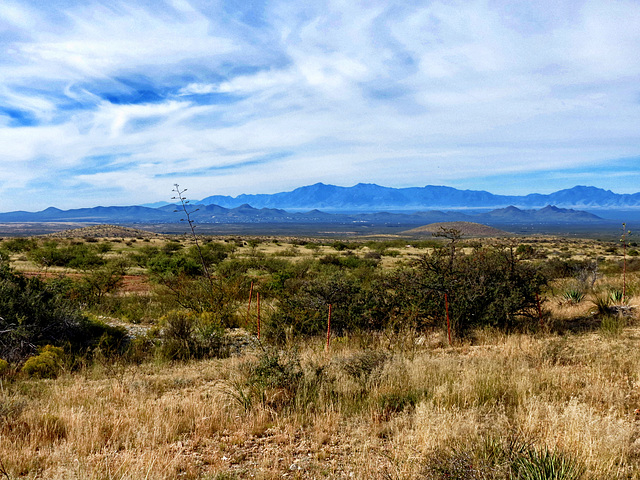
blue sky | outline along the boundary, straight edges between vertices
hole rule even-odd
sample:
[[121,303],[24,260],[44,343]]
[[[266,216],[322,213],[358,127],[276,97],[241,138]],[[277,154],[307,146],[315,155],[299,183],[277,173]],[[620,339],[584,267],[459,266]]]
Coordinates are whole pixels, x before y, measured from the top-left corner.
[[397,187],[443,185],[507,194],[546,193],[580,184],[597,186],[621,193],[640,192],[640,2],[636,0],[445,1],[343,0],[291,1],[119,0],[2,0],[0,10],[0,211],[134,204],[170,199],[174,182],[189,189],[189,197],[197,199],[215,194],[272,193],[318,182],[348,186],[361,182]]

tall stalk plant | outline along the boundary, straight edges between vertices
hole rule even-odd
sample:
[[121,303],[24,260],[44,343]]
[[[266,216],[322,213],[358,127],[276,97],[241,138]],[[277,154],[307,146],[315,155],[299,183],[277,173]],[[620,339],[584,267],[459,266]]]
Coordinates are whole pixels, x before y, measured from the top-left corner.
[[199,240],[195,230],[196,228],[195,222],[192,218],[191,215],[199,210],[198,208],[189,211],[189,200],[183,195],[187,190],[186,188],[181,190],[178,184],[174,184],[174,188],[172,191],[176,193],[176,196],[172,197],[172,200],[179,200],[181,209],[174,210],[177,212],[183,211],[186,217],[180,220],[188,223],[200,259],[204,274],[212,286],[213,281],[202,252]]

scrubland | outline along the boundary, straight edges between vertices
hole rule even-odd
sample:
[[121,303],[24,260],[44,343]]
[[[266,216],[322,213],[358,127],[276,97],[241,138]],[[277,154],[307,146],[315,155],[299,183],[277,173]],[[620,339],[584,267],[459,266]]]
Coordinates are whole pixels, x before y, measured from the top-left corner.
[[[209,278],[199,268],[191,238],[114,238],[57,240],[56,248],[39,238],[23,249],[13,238],[0,244],[11,273],[3,277],[6,284],[22,273],[42,278],[27,288],[54,289],[74,312],[92,320],[88,333],[107,323],[93,343],[62,342],[47,351],[33,339],[35,351],[4,348],[15,356],[0,366],[0,478],[150,479],[339,478],[404,479],[577,479],[640,478],[640,333],[636,308],[640,287],[633,245],[629,245],[623,281],[622,247],[611,243],[550,238],[518,239],[495,246],[492,240],[460,239],[458,244],[400,240],[363,243],[288,239],[215,239],[205,251],[212,272]],[[510,268],[521,268],[517,297],[493,288]],[[27,360],[46,354],[54,357],[52,370],[25,370]],[[449,317],[454,331],[449,343],[442,292],[451,292]],[[262,295],[261,337],[258,341],[256,296],[248,305],[251,290]],[[334,327],[327,347],[327,304],[333,300]],[[55,256],[74,244],[80,253],[57,263]],[[504,268],[491,282],[484,282],[488,272]],[[496,302],[479,301],[480,296],[498,295]],[[465,296],[457,288],[472,289],[479,295]]]

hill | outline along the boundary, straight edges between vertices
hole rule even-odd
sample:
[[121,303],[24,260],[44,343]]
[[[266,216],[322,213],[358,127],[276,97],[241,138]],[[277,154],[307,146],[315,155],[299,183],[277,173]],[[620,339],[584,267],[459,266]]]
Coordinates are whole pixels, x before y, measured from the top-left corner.
[[46,235],[47,237],[64,238],[155,238],[162,235],[143,230],[115,225],[104,224],[106,225],[95,225],[84,227],[70,229],[52,233]]
[[494,237],[507,236],[511,235],[510,233],[505,231],[482,224],[472,222],[458,221],[453,222],[438,222],[422,226],[402,232],[403,234],[414,235],[432,235],[441,231],[442,228],[459,230],[463,236],[470,237]]

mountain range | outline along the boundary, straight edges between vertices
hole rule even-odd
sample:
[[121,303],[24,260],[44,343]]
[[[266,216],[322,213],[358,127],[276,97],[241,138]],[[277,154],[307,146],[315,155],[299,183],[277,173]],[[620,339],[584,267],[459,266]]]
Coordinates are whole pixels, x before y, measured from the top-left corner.
[[[395,189],[372,184],[359,184],[352,187],[341,187],[319,183],[290,191],[268,195],[210,196],[189,206],[194,221],[209,224],[351,224],[414,226],[437,222],[466,221],[496,226],[512,225],[571,224],[595,224],[612,222],[592,213],[608,209],[640,212],[640,193],[622,195],[594,187],[580,186],[546,195],[536,194],[513,196],[495,195],[485,191],[460,190],[442,186],[431,186]],[[160,206],[104,206],[66,210],[51,207],[39,212],[17,211],[0,214],[0,223],[25,222],[69,222],[86,223],[161,224],[175,223],[184,217],[173,203]],[[592,211],[582,211],[581,207]]]
[[443,209],[483,209],[513,206],[520,208],[542,208],[549,204],[564,208],[591,209],[603,209],[640,208],[640,193],[628,194],[618,194],[600,188],[589,186],[578,186],[548,194],[540,194],[534,193],[523,196],[496,195],[486,191],[462,190],[444,186],[435,186],[396,188],[361,183],[351,187],[344,187],[318,183],[298,188],[292,191],[272,194],[245,194],[234,197],[217,195],[207,197],[198,202],[206,205],[214,204],[227,208],[234,208],[247,203],[255,208],[275,208],[299,211],[318,209],[329,212],[420,211],[434,208]]
[[[541,209],[523,210],[512,206],[487,212],[471,214],[458,211],[447,211],[434,210],[411,213],[392,213],[386,212],[341,214],[343,213],[328,213],[317,210],[305,212],[289,212],[282,209],[256,208],[246,204],[230,209],[215,205],[190,205],[191,218],[198,223],[205,224],[363,224],[378,225],[422,225],[436,222],[465,221],[483,223],[491,225],[540,224],[599,224],[607,221],[593,214],[583,211],[547,206]],[[0,223],[23,222],[51,222],[138,224],[176,223],[186,216],[172,204],[158,208],[135,206],[122,207],[118,206],[62,210],[52,207],[39,212],[18,211],[0,214]]]

